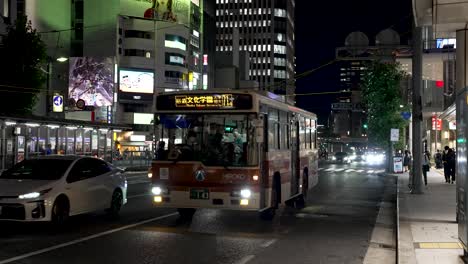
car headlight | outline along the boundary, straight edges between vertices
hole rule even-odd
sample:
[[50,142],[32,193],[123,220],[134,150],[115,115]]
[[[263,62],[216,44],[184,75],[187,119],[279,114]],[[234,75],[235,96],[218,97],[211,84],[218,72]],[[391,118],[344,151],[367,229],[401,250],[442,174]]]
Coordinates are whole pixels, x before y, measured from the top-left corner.
[[336,160],[336,157],[332,157],[332,160]]
[[240,193],[242,198],[250,198],[251,196],[251,191],[248,189],[242,189]]
[[47,193],[52,189],[51,188],[38,192],[34,192],[23,194],[18,196],[19,199],[34,199],[39,197]]
[[162,190],[161,187],[156,186],[158,187],[153,187],[151,191],[154,195],[160,195],[162,194]]

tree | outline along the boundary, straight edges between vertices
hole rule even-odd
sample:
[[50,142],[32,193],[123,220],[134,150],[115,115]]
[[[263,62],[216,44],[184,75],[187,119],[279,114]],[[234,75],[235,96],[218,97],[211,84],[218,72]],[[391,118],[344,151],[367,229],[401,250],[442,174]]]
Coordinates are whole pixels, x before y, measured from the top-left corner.
[[[400,87],[401,81],[405,77],[405,73],[400,68],[399,63],[390,63],[377,61],[369,64],[362,81],[362,85],[365,103],[368,111],[368,135],[370,143],[387,150],[387,157],[390,162],[391,152],[390,132],[392,128],[400,129],[400,141],[403,134],[403,130],[408,123],[401,116],[401,111],[408,108],[403,103]],[[401,146],[401,142],[396,144]],[[404,107],[400,108],[402,104]]]
[[37,100],[38,93],[43,89],[43,85],[46,79],[46,74],[40,68],[47,60],[46,46],[35,29],[32,28],[31,22],[27,20],[27,17],[18,17],[14,26],[9,26],[7,35],[3,40],[3,44],[0,48],[0,58],[2,58],[0,65],[0,113],[5,114],[30,114]]

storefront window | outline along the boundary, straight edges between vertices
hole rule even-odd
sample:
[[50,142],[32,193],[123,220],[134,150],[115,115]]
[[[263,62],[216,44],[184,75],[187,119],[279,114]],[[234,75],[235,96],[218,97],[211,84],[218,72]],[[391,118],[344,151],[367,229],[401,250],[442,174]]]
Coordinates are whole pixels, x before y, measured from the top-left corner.
[[57,128],[49,128],[49,143],[51,146],[51,152],[54,154],[58,153],[57,152],[57,134],[59,129]]
[[92,131],[90,130],[84,130],[83,134],[84,134],[83,140],[84,148],[84,154],[86,155],[90,155],[91,153],[91,135]]
[[58,143],[57,150],[58,148],[57,154],[65,154],[66,146],[67,129],[64,127],[60,127],[62,128],[58,128]]
[[98,157],[102,159],[104,159],[105,153],[106,142],[107,130],[99,130],[99,136],[98,149]]
[[67,129],[67,146],[66,153],[69,154],[74,154],[75,152],[75,129]]
[[91,136],[91,151],[93,156],[98,156],[98,152],[97,154],[98,148],[98,132],[97,130],[93,130]]
[[32,128],[27,128],[28,132],[27,143],[28,155],[29,157],[33,157],[38,155],[37,149],[38,135],[38,127],[30,127]]
[[48,128],[45,126],[40,126],[42,127],[38,128],[39,132],[38,135],[38,139],[37,143],[38,145],[38,149],[39,153],[44,154],[46,153],[46,142],[48,135],[47,136],[48,130],[47,132]]
[[82,155],[83,153],[83,129],[80,129],[76,130],[76,154]]

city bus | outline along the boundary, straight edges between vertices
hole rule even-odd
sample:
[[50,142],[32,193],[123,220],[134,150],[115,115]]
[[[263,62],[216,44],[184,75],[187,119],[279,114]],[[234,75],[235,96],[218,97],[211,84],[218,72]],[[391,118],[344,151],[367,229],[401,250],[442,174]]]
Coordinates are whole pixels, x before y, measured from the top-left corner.
[[211,91],[172,92],[157,95],[154,120],[155,146],[155,156],[148,174],[152,182],[153,203],[159,207],[177,208],[180,215],[185,218],[191,218],[198,208],[208,208],[257,211],[262,219],[272,219],[279,205],[283,204],[296,206],[305,202],[307,192],[318,183],[318,153],[316,139],[317,120],[316,115],[286,103],[283,97],[270,93],[236,90],[217,90]]

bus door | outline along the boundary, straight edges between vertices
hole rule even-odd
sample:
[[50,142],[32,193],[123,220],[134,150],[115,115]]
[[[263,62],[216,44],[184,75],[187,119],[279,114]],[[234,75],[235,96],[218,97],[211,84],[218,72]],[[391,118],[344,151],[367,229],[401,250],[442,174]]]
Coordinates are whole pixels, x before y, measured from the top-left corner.
[[295,195],[295,194],[299,193],[300,177],[300,171],[299,142],[299,126],[297,121],[294,121],[291,126],[290,142],[291,156],[291,195]]
[[261,189],[260,190],[260,204],[262,208],[269,207],[267,204],[266,194],[266,188],[268,188],[269,170],[267,164],[268,140],[268,114],[259,114],[258,117],[259,123],[256,129],[257,140],[259,155],[258,154],[259,160],[261,177],[260,178]]

